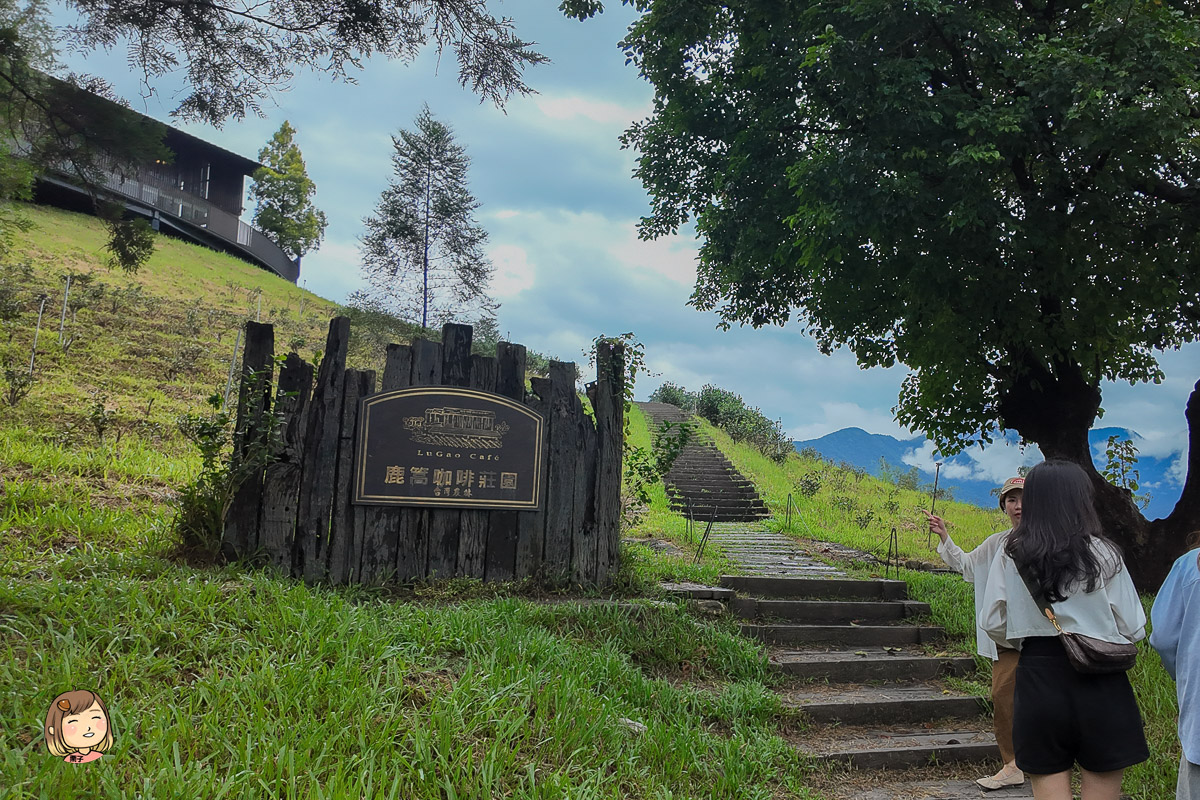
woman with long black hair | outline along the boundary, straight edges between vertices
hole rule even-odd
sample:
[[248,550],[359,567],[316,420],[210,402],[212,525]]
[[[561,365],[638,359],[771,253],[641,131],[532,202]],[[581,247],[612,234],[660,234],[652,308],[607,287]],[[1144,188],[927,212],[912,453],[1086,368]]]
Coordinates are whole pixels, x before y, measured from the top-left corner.
[[1071,773],[1074,764],[1080,765],[1082,800],[1118,800],[1124,769],[1147,759],[1149,755],[1139,711],[1126,673],[1086,674],[1076,671],[1068,659],[1058,631],[1040,609],[1028,586],[1032,586],[1048,602],[1062,630],[1114,643],[1130,643],[1144,638],[1146,616],[1118,548],[1103,537],[1093,501],[1092,483],[1083,469],[1072,462],[1050,459],[1033,468],[1025,479],[1022,519],[992,563],[987,592],[979,612],[979,624],[993,639],[1021,650],[1016,672],[1013,728],[1017,767],[1030,774],[1035,800],[1072,800]]

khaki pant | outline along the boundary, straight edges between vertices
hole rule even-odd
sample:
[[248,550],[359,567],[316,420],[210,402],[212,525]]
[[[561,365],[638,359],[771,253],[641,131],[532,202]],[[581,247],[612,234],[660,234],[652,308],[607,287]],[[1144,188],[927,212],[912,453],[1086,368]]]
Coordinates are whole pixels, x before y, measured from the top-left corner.
[[1013,711],[1016,668],[1019,660],[1019,651],[1007,648],[999,648],[997,661],[993,662],[991,697],[993,703],[994,723],[994,733],[1003,762],[1007,764],[1015,760],[1013,740]]

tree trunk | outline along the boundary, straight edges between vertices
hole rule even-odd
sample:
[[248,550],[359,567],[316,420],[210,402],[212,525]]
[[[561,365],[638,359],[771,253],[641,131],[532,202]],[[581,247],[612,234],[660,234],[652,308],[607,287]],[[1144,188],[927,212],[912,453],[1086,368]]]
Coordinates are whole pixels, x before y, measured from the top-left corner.
[[1185,551],[1189,533],[1200,528],[1200,381],[1196,385],[1185,411],[1189,426],[1188,474],[1180,501],[1167,519],[1147,521],[1138,510],[1128,490],[1110,484],[1096,471],[1088,441],[1088,432],[1095,419],[1101,396],[1099,387],[1088,383],[1076,365],[1061,365],[1052,373],[1039,365],[1028,369],[1000,398],[998,409],[1005,427],[1017,431],[1025,440],[1037,443],[1045,457],[1069,460],[1080,465],[1094,482],[1096,507],[1106,536],[1122,548],[1126,564],[1140,592],[1156,592],[1175,559]]

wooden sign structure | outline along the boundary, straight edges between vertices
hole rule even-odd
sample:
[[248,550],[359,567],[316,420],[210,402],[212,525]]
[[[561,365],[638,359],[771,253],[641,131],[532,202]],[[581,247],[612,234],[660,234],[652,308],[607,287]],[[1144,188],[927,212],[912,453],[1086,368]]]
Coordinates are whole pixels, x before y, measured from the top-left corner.
[[[331,320],[328,340],[314,385],[313,367],[294,353],[288,354],[276,382],[273,373],[273,326],[247,322],[233,467],[240,480],[225,515],[222,549],[227,557],[261,560],[311,583],[376,583],[462,576],[499,580],[539,577],[549,582],[601,587],[610,581],[618,565],[623,413],[624,352],[619,344],[599,343],[592,417],[585,412],[575,390],[575,364],[551,361],[548,378],[531,378],[532,391],[526,391],[524,346],[500,342],[495,358],[471,355],[471,327],[445,325],[441,343],[418,339],[410,345],[390,344],[380,387],[374,372],[345,369],[350,320],[341,317]],[[362,401],[417,387],[471,389],[498,396],[543,420],[542,466],[535,485],[536,505],[527,509],[356,504],[355,454]],[[444,403],[431,408],[471,408],[465,401],[453,407]],[[433,415],[429,431],[447,420]],[[420,464],[394,462],[386,466],[411,468]]]

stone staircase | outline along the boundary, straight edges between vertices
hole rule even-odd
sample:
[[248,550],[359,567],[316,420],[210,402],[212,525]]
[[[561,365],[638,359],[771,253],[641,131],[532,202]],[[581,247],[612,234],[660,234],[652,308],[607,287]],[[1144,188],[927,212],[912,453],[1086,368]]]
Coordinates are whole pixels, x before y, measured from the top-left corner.
[[[685,447],[664,479],[673,510],[702,522],[742,522],[770,518],[770,513],[757,494],[752,483],[741,475],[710,440],[698,440]],[[681,422],[691,417],[674,405],[659,403],[638,403],[653,431],[664,422]]]
[[810,724],[802,733],[787,735],[790,742],[806,754],[829,765],[831,786],[822,788],[832,797],[860,800],[961,800],[981,798],[1032,798],[1029,785],[985,793],[973,780],[998,769],[1000,762],[985,701],[953,689],[945,678],[974,674],[975,658],[940,652],[944,630],[929,623],[930,606],[910,599],[904,581],[854,579],[806,554],[796,541],[758,525],[714,526],[710,541],[747,574],[723,576],[720,587],[733,593],[728,600],[728,610],[739,618],[742,633],[767,644],[771,666],[791,679],[779,693],[785,705],[800,711]]

